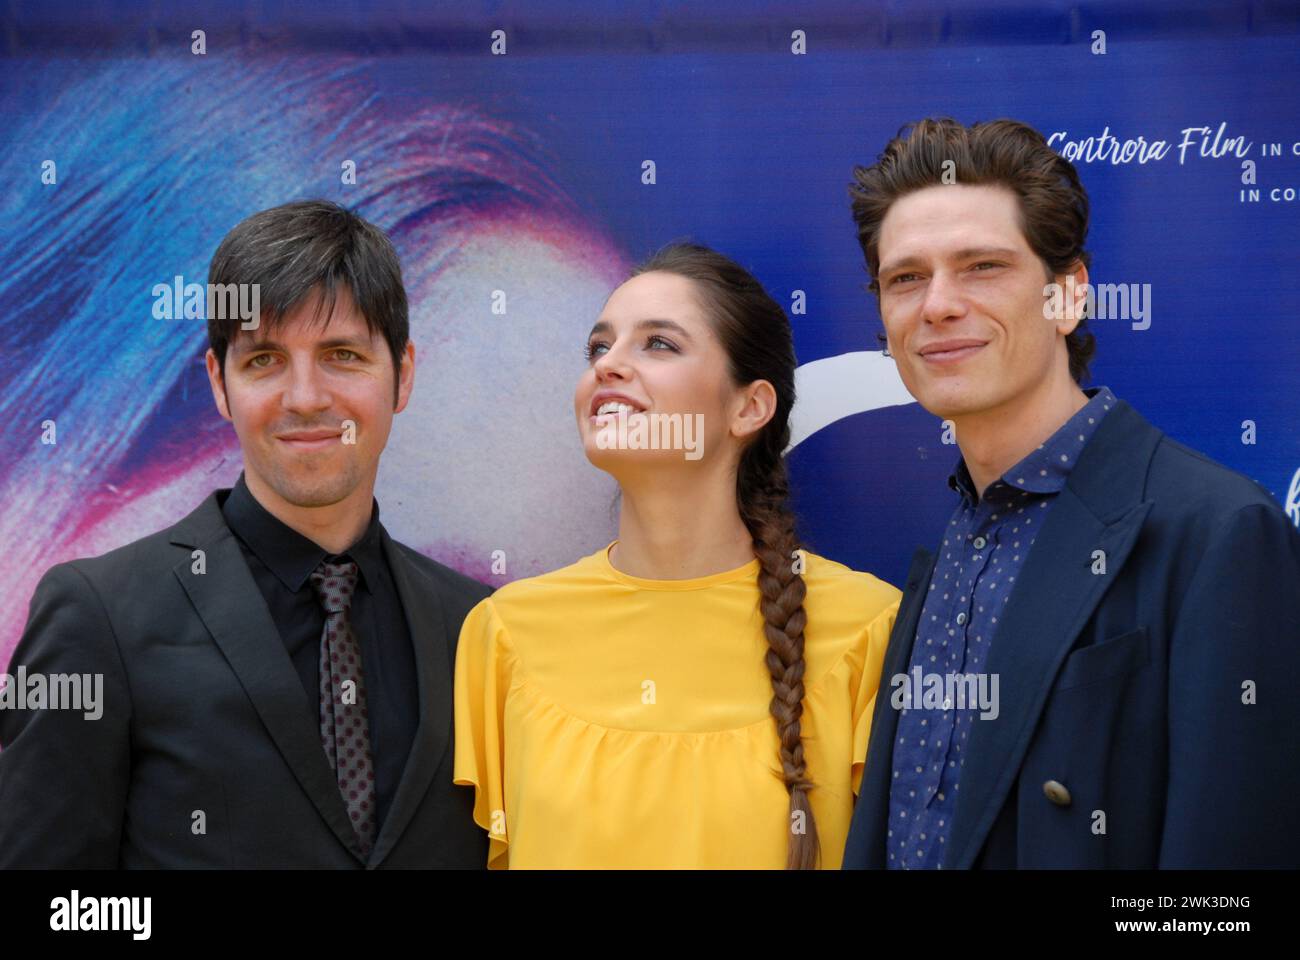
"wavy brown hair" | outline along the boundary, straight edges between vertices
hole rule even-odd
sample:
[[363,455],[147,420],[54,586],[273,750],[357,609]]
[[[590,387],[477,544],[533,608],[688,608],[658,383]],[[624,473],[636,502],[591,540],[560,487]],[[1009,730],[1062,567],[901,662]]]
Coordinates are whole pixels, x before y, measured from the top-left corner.
[[812,869],[818,865],[820,847],[809,796],[813,785],[808,776],[801,737],[804,690],[805,583],[794,562],[799,545],[793,512],[787,507],[788,481],[783,454],[790,440],[789,416],[795,400],[794,377],[796,364],[791,326],[783,309],[748,271],[718,252],[696,243],[678,242],[666,246],[635,270],[633,276],[651,272],[671,273],[693,281],[696,293],[729,359],[729,376],[738,387],[762,379],[771,382],[777,399],[774,416],[743,449],[737,468],[736,496],[739,512],[752,537],[754,553],[760,563],[758,583],[768,649],[765,660],[773,690],[770,710],[777,727],[782,775],[790,797],[787,869]]
[[[1044,264],[1047,280],[1067,272],[1076,261],[1090,267],[1090,255],[1084,248],[1090,217],[1089,199],[1073,165],[1050,147],[1041,133],[1022,122],[1003,119],[965,126],[950,118],[928,118],[905,127],[886,146],[874,166],[855,166],[849,191],[858,238],[872,280],[869,287],[879,300],[879,239],[881,225],[892,203],[911,192],[948,182],[1004,186],[1017,196],[1021,229],[1028,245]],[[1066,338],[1070,375],[1082,384],[1095,351],[1095,338],[1086,328],[1086,315]]]

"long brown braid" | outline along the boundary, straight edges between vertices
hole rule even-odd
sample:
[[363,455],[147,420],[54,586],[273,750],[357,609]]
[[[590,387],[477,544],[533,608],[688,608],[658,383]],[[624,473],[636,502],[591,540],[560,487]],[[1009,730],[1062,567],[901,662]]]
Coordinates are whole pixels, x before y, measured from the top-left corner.
[[776,720],[783,780],[790,795],[787,869],[815,869],[821,849],[808,793],[814,785],[808,777],[801,736],[804,689],[805,585],[797,561],[799,544],[794,515],[787,506],[788,482],[783,453],[790,440],[789,415],[794,403],[795,358],[792,331],[784,310],[748,271],[718,252],[699,244],[681,242],[667,245],[633,272],[633,276],[654,271],[672,273],[694,281],[700,299],[729,358],[731,379],[738,387],[762,379],[773,384],[777,406],[771,419],[742,452],[737,469],[737,504],[741,516],[749,530],[760,566],[757,580],[768,648],[765,659],[774,691],[769,711]]

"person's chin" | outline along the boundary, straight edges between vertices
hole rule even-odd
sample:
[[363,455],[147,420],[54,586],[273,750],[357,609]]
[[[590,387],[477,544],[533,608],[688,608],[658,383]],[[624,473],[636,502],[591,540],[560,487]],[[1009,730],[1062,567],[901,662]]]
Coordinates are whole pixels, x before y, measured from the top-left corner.
[[340,502],[352,493],[358,484],[359,474],[354,464],[349,461],[323,457],[319,458],[307,458],[291,464],[281,464],[273,473],[274,480],[272,485],[278,495],[288,502],[300,507],[316,507],[327,506]]
[[933,415],[942,419],[952,419],[976,412],[984,406],[979,392],[970,384],[953,378],[940,383],[927,384],[925,388],[914,392],[923,408]]
[[617,447],[599,447],[594,436],[587,439],[585,446],[586,457],[592,465],[617,479],[654,466],[665,459],[665,455],[673,451],[646,449],[632,449]]
[[599,446],[593,435],[584,439],[584,450],[587,458],[591,465],[608,473],[616,475],[620,468],[624,468],[634,460],[639,451]]
[[585,424],[580,428],[583,447],[589,461],[604,469],[601,462],[635,452],[618,446],[618,433],[615,425],[606,423],[601,425]]

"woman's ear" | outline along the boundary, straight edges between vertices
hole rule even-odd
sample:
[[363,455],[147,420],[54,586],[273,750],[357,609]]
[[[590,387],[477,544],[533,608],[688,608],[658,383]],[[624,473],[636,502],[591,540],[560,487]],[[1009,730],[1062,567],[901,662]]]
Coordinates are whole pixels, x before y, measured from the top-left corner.
[[740,389],[733,407],[730,429],[733,435],[743,439],[759,432],[771,419],[775,413],[776,405],[776,395],[772,384],[765,380],[757,380]]

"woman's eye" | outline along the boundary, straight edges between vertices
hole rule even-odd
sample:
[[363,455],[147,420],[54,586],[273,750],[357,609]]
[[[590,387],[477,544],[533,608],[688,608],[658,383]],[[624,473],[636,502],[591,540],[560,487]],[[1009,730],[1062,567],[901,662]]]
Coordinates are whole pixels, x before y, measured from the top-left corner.
[[[674,352],[680,352],[676,344],[658,335],[652,335],[646,339],[646,347],[655,352],[663,350]],[[588,343],[584,351],[584,355],[589,362],[609,349],[609,345],[602,341],[593,341]]]

